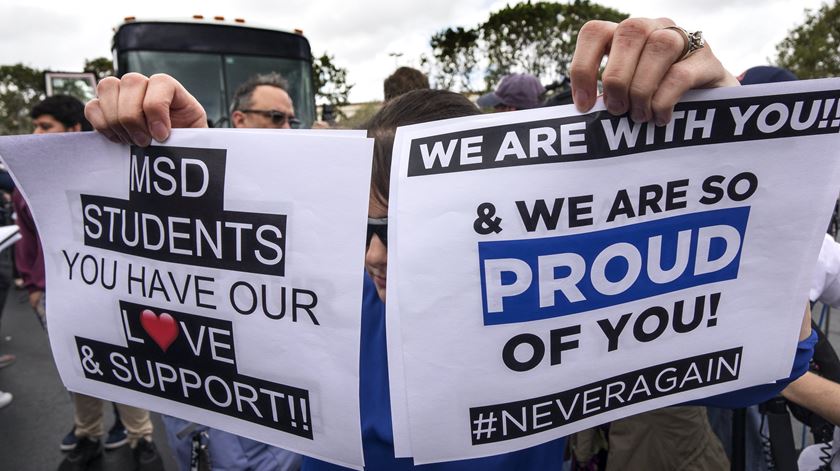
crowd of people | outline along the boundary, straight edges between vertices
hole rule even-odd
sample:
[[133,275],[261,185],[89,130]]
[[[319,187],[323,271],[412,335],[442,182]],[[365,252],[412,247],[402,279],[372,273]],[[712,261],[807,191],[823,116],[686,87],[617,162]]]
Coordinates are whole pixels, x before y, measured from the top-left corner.
[[[561,469],[570,460],[577,469],[633,470],[662,469],[716,470],[729,468],[729,457],[713,423],[727,423],[710,419],[705,406],[736,408],[761,403],[781,393],[790,400],[812,409],[833,424],[840,422],[840,385],[808,372],[818,335],[812,327],[809,308],[805,307],[799,343],[789,378],[776,383],[708,398],[700,403],[663,409],[631,417],[563,439],[503,455],[418,467],[424,469],[456,470]],[[418,70],[402,67],[384,81],[384,104],[367,125],[368,136],[375,140],[371,184],[363,298],[359,398],[366,470],[414,469],[412,459],[394,457],[384,322],[388,266],[387,227],[391,155],[396,129],[400,126],[478,114],[485,111],[503,112],[543,107],[546,89],[533,74],[512,74],[503,78],[494,91],[478,98],[477,105],[458,93],[430,88],[428,79]],[[588,22],[579,32],[577,49],[570,68],[571,89],[567,96],[582,113],[591,109],[599,96],[599,75],[607,111],[615,115],[629,114],[635,122],[669,123],[675,104],[688,89],[739,86],[739,80],[723,68],[710,47],[691,43],[688,36],[667,19],[650,20],[634,18],[618,24],[601,21]],[[207,118],[200,104],[172,76],[127,74],[121,78],[109,77],[98,83],[97,97],[85,106],[73,98],[61,96],[49,97],[31,111],[36,133],[77,131],[94,129],[112,141],[147,146],[154,140],[165,142],[173,128],[207,127]],[[344,468],[265,444],[173,417],[163,417],[167,439],[181,469],[213,469],[226,470],[332,470]],[[117,424],[106,434],[103,426],[103,400],[72,392],[75,413],[73,429],[60,444],[69,465],[85,470],[107,448],[129,445],[139,469],[162,469],[162,460],[151,438],[152,426],[147,410],[115,403]],[[257,75],[239,87],[231,101],[231,124],[236,128],[297,128],[300,124],[285,80],[277,74]],[[19,191],[11,193],[22,240],[15,246],[15,262],[31,305],[44,327],[48,325],[42,248],[32,218]],[[819,271],[823,284],[811,297],[838,305],[840,255],[832,240],[826,243]],[[777,81],[778,70],[756,69],[742,77],[743,82]],[[10,405],[11,395],[0,392],[0,407]],[[605,51],[610,51],[605,68],[600,70]],[[763,469],[756,462],[748,469]],[[763,446],[754,439],[750,446]]]

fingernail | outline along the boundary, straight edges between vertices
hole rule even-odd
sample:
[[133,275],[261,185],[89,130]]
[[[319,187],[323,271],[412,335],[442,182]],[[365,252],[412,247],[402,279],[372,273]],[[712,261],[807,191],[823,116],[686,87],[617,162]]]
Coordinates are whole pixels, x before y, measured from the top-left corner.
[[646,114],[643,110],[637,109],[633,109],[631,112],[631,118],[634,122],[639,123],[645,122],[648,120]]
[[612,98],[606,97],[606,106],[609,111],[614,114],[619,114],[623,113],[625,109],[623,100]]
[[150,137],[144,133],[140,132],[136,132],[132,134],[132,140],[138,145],[145,147],[150,144]]
[[574,95],[576,100],[574,100],[576,104],[580,110],[584,111],[587,109],[583,108],[588,104],[589,94],[584,90],[576,90]]
[[151,133],[155,140],[160,141],[164,141],[168,136],[168,131],[166,127],[163,122],[159,121],[151,122],[150,129]]
[[661,115],[659,115],[655,117],[655,122],[656,126],[661,127],[665,126],[666,125],[670,122],[670,117],[665,117]]

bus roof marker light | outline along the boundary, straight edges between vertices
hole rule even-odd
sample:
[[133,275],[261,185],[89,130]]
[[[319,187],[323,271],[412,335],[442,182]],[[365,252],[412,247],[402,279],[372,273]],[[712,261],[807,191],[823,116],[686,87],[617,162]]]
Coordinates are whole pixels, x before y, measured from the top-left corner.
[[224,16],[214,16],[214,19],[218,21],[223,21],[225,20]]
[[196,14],[191,17],[196,20],[203,20],[205,16]]

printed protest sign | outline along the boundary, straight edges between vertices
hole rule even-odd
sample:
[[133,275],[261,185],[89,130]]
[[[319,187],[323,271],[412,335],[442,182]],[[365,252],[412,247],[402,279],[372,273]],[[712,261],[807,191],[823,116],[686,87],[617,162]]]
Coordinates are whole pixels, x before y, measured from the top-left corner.
[[0,155],[11,168],[33,212],[43,244],[46,263],[47,313],[51,344],[62,380],[70,390],[159,411],[358,469],[363,463],[359,425],[358,374],[363,253],[372,146],[363,133],[240,132],[211,130],[176,130],[166,143],[143,148],[112,144],[94,133],[0,138]]
[[793,360],[811,271],[840,184],[838,80],[699,92],[679,104],[670,123],[662,127],[609,115],[602,106],[580,116],[570,106],[460,119],[404,127],[397,132],[391,185],[387,316],[393,416],[398,452],[423,463],[492,455],[536,445],[620,417],[788,377]]

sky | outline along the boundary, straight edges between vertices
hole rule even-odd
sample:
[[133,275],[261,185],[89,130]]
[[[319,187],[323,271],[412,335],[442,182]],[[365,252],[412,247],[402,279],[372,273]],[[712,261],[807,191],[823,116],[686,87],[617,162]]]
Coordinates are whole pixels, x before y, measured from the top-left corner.
[[[382,82],[398,65],[419,66],[420,53],[429,52],[428,41],[433,34],[448,27],[474,27],[510,1],[488,0],[425,0],[418,2],[371,0],[342,1],[336,0],[287,0],[283,1],[217,0],[146,0],[142,2],[111,1],[3,0],[0,4],[0,64],[22,63],[36,68],[57,71],[79,71],[87,58],[111,57],[110,47],[113,28],[129,15],[139,19],[190,18],[195,14],[243,18],[250,24],[280,29],[301,29],[309,40],[315,56],[327,52],[335,57],[335,64],[348,69],[348,82],[355,84],[350,97],[352,102],[382,99]],[[824,0],[740,0],[698,0],[691,2],[676,2],[672,0],[600,0],[599,3],[638,17],[668,17],[689,31],[702,30],[707,41],[726,68],[736,75],[751,66],[765,64],[775,55],[775,47],[789,31],[803,21],[805,8],[818,9]]]

